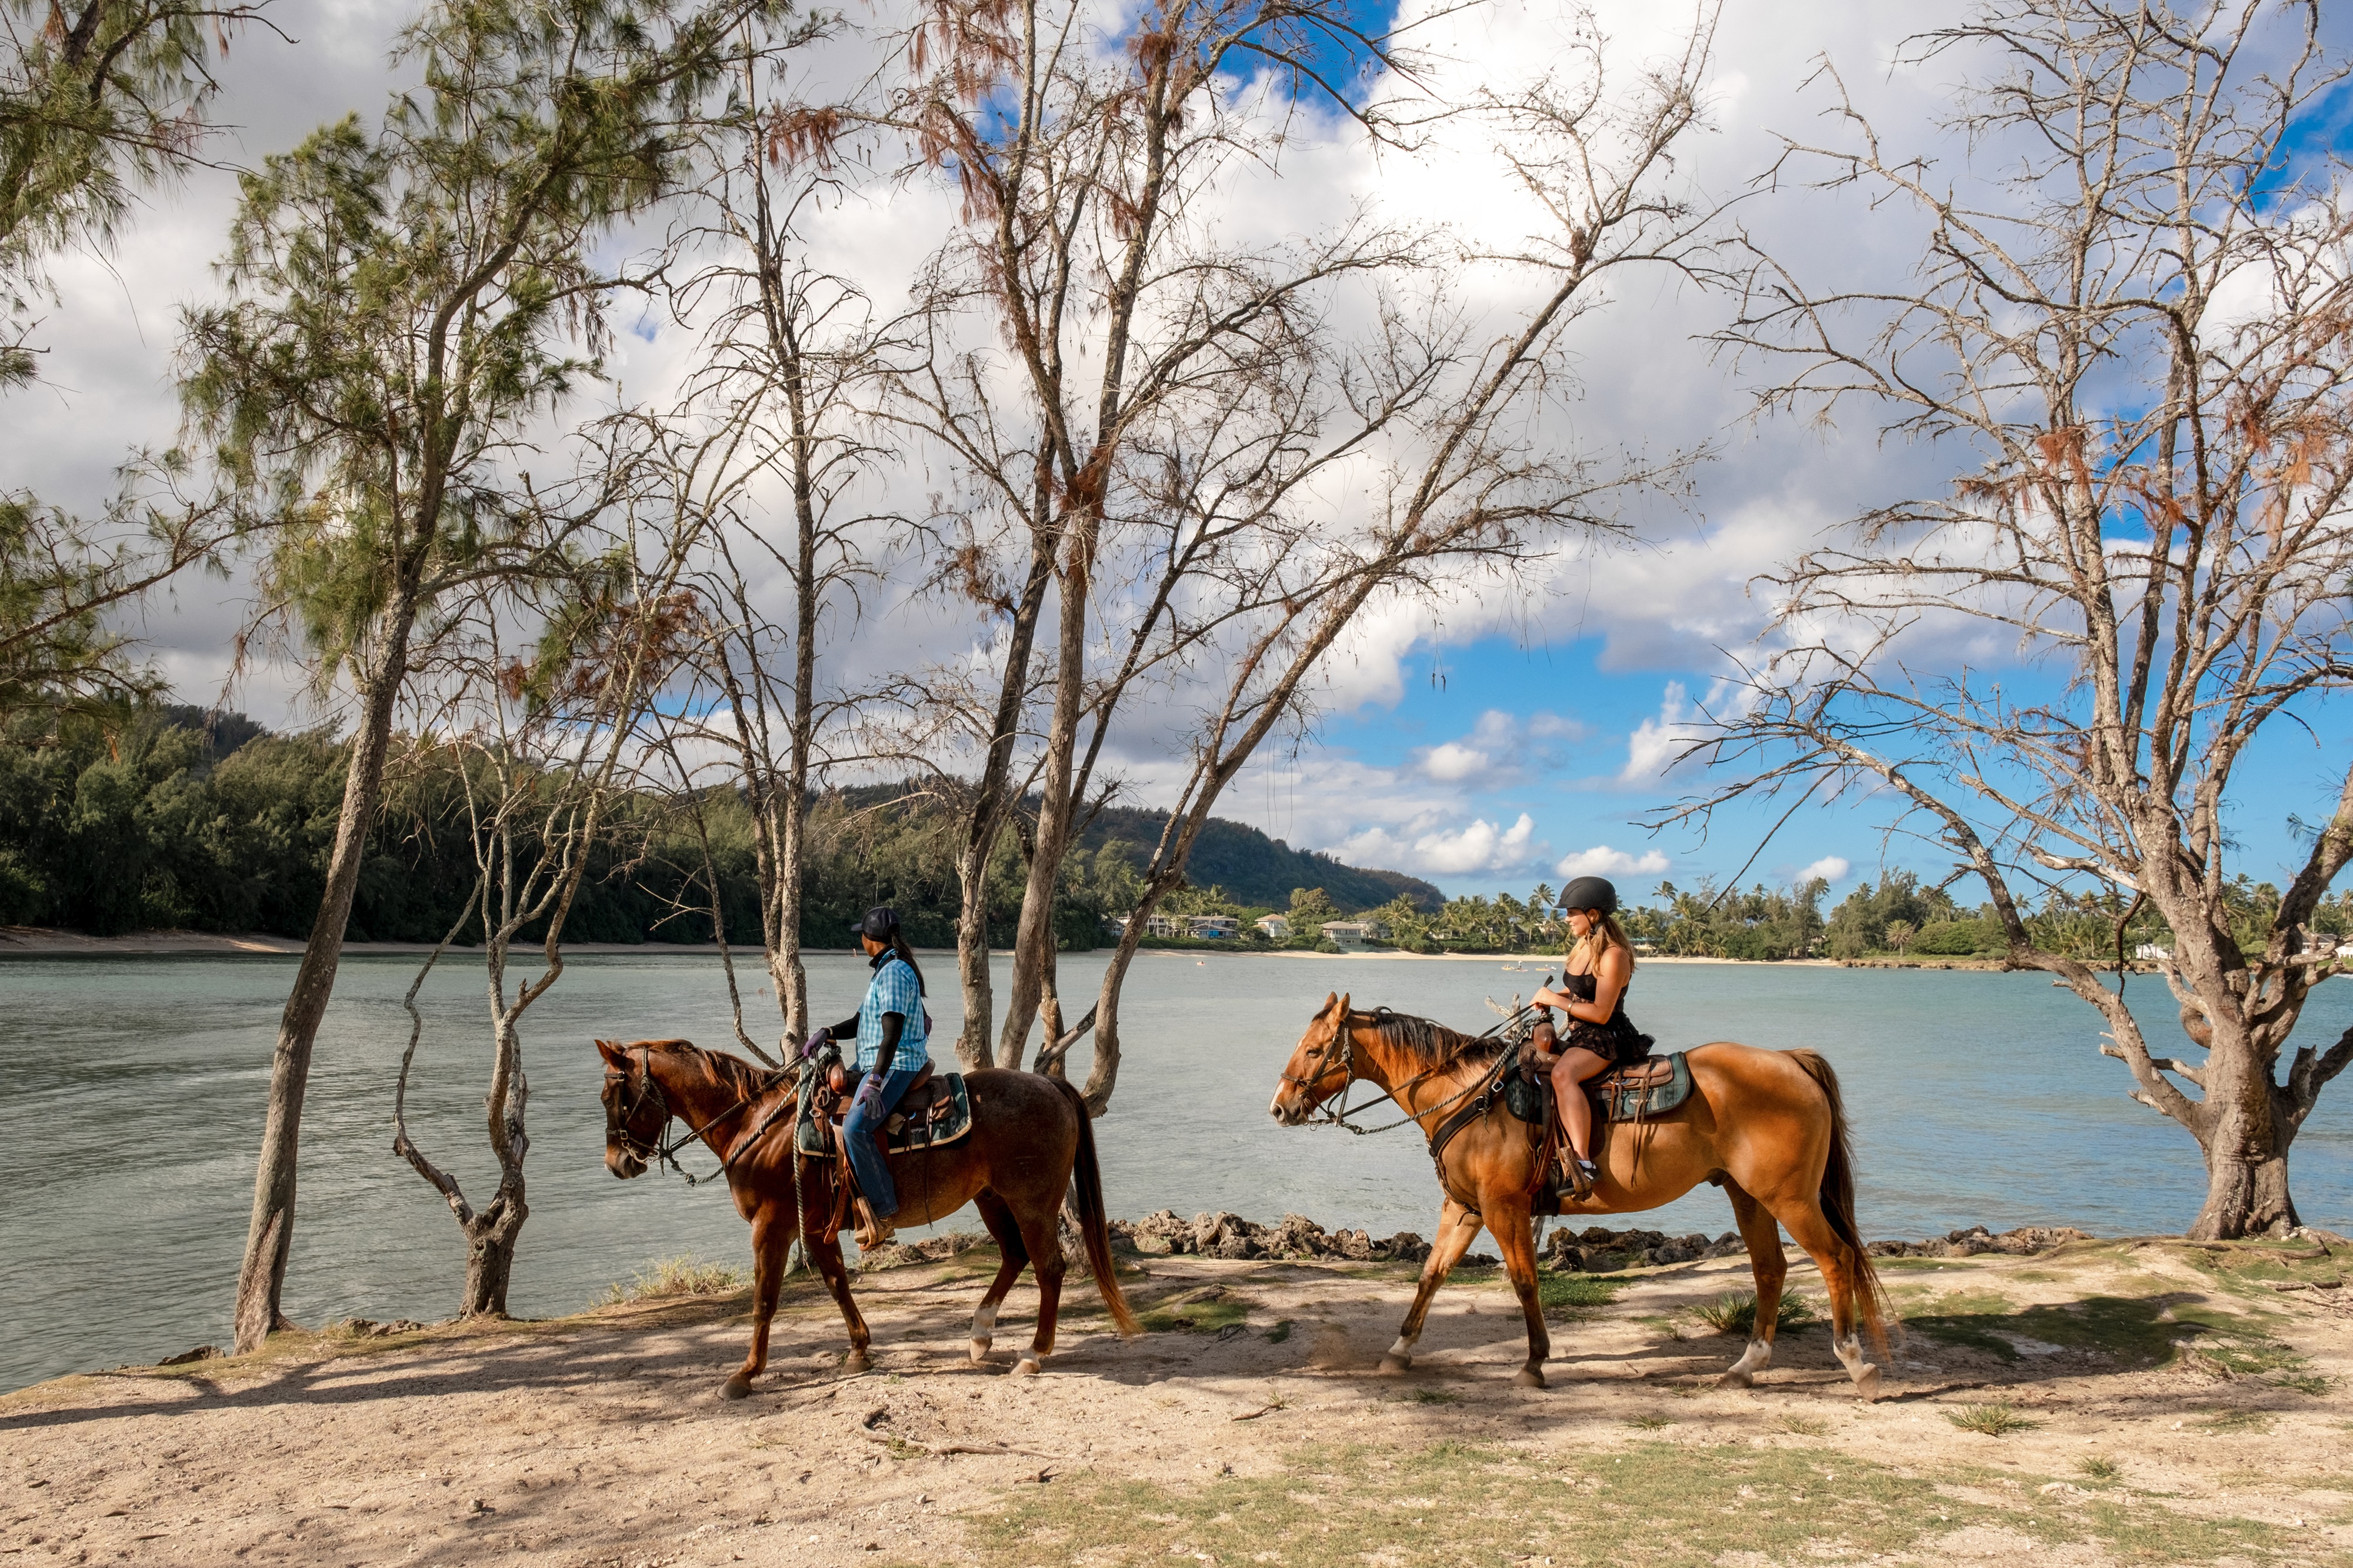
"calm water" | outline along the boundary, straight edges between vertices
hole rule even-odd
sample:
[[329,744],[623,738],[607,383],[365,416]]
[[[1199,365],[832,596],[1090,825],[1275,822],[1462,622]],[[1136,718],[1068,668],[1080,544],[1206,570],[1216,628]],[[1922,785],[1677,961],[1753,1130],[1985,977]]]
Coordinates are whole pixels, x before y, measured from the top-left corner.
[[[290,958],[0,960],[0,999],[14,1025],[0,1040],[0,1134],[16,1171],[6,1220],[9,1335],[0,1337],[0,1389],[79,1369],[152,1360],[227,1336],[277,1016],[294,970]],[[2093,1011],[2028,974],[1658,964],[1637,976],[1631,1012],[1668,1048],[1720,1037],[1823,1049],[1841,1072],[1858,1133],[1865,1234],[1913,1237],[1969,1224],[2073,1223],[2105,1235],[2179,1230],[2199,1207],[2202,1174],[2187,1134],[2128,1100],[2123,1066],[2100,1057]],[[1492,1021],[1482,997],[1530,990],[1538,977],[1473,962],[1144,956],[1127,987],[1125,1058],[1114,1104],[1097,1130],[1113,1214],[1228,1208],[1266,1221],[1290,1211],[1375,1231],[1431,1230],[1438,1200],[1420,1141],[1409,1129],[1375,1138],[1275,1127],[1264,1111],[1283,1058],[1329,988],[1479,1029]],[[722,1189],[649,1176],[621,1184],[603,1171],[599,1065],[589,1038],[685,1036],[721,1047],[732,1037],[718,961],[698,954],[579,958],[528,1018],[531,1205],[510,1305],[524,1316],[575,1310],[649,1259],[681,1253],[745,1261],[749,1237]],[[286,1306],[298,1321],[448,1315],[462,1275],[463,1244],[443,1204],[390,1149],[389,1114],[413,959],[347,960],[320,1041],[305,1119],[302,1176]],[[480,1124],[488,1052],[480,973],[452,966],[436,973],[411,1105],[418,1142],[481,1202],[494,1178]],[[2344,1230],[2353,1219],[2353,1089],[2339,1086],[2297,1139],[2295,1188],[2307,1221]],[[861,959],[813,958],[821,1016],[852,1011],[867,973]],[[2353,983],[2325,986],[2306,1016],[2305,1038],[2333,1038],[2353,1020]],[[1704,1187],[1655,1220],[1674,1231],[1728,1229],[1728,1205]],[[941,1060],[957,1026],[950,958],[930,959]],[[2172,1027],[2161,981],[2133,984],[2152,1027]],[[1102,960],[1078,956],[1064,965],[1066,993],[1089,995]]]

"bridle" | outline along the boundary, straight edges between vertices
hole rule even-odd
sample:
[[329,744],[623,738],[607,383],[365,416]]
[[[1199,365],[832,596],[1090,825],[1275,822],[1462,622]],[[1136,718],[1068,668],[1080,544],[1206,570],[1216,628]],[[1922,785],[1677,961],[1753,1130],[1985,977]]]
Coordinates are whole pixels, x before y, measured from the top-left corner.
[[[1303,1079],[1282,1072],[1279,1079],[1297,1089],[1308,1103],[1304,1122],[1319,1122],[1342,1128],[1357,1136],[1398,1129],[1457,1104],[1482,1089],[1503,1073],[1510,1053],[1499,1058],[1495,1068],[1456,1094],[1430,1107],[1414,1111],[1405,1096],[1411,1089],[1453,1068],[1468,1049],[1455,1052],[1444,1060],[1389,1089],[1386,1095],[1409,1110],[1400,1120],[1376,1127],[1360,1126],[1349,1119],[1370,1110],[1377,1100],[1349,1107],[1345,1102],[1345,1091],[1360,1079],[1353,1037],[1354,1010],[1334,1025],[1333,1034]],[[1317,1094],[1313,1086],[1337,1068],[1345,1074],[1338,1090]],[[1339,1094],[1343,1102],[1335,1109],[1324,1109],[1333,1093]],[[1482,1035],[1474,1045],[1490,1037]]]
[[[680,1120],[650,1070],[650,1047],[640,1045],[629,1048],[638,1060],[636,1073],[608,1066],[605,1072],[606,1093],[621,1085],[630,1096],[628,1102],[608,1108],[608,1139],[649,1167],[667,1166],[692,1184],[711,1179],[684,1172],[675,1154],[775,1087],[773,1079],[748,1091],[728,1109],[672,1140],[661,1139],[672,1120]],[[653,1143],[640,1140],[629,1124],[649,1105],[660,1115]],[[715,1175],[723,1175],[735,1161],[776,1120],[773,1114],[757,1131],[723,1159]]]

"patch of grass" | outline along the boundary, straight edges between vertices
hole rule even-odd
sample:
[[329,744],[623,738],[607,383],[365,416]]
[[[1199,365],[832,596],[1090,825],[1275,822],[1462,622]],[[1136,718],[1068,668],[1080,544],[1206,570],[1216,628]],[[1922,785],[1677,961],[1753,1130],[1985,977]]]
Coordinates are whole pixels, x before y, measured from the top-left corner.
[[1827,1435],[1830,1423],[1819,1418],[1794,1415],[1784,1416],[1778,1425],[1784,1431],[1794,1435],[1809,1436],[1820,1436]]
[[2233,1408],[2211,1412],[2197,1424],[2201,1430],[2215,1433],[2266,1433],[2273,1428],[2274,1418],[2271,1413],[2255,1409]]
[[1293,1451],[1268,1473],[1168,1483],[1080,1471],[1044,1486],[1015,1487],[965,1519],[978,1568],[1138,1568],[1177,1561],[1282,1564],[1283,1568],[1364,1568],[1364,1564],[1489,1564],[1548,1557],[1556,1568],[1693,1568],[1741,1553],[1741,1561],[1814,1562],[1831,1546],[1841,1562],[1901,1552],[1937,1562],[1939,1539],[1955,1529],[1989,1524],[2029,1538],[2013,1561],[2034,1561],[2034,1546],[2098,1538],[2125,1560],[2202,1563],[2297,1542],[2295,1535],[2242,1519],[2195,1519],[2147,1505],[2126,1510],[2103,1500],[2067,1506],[2031,1495],[2003,1507],[1964,1500],[1939,1488],[1991,1486],[1995,1478],[1978,1466],[1939,1465],[1936,1478],[1908,1475],[1851,1454],[1820,1448],[1643,1443],[1617,1454],[1571,1455],[1453,1441],[1421,1449],[1316,1446]]
[[[1693,1309],[1698,1317],[1719,1335],[1749,1335],[1755,1331],[1758,1301],[1753,1293],[1729,1293]],[[1800,1328],[1814,1320],[1817,1315],[1810,1304],[1792,1293],[1785,1292],[1777,1304],[1775,1324],[1777,1333]]]
[[1589,1274],[1545,1270],[1538,1273],[1538,1288],[1541,1308],[1549,1316],[1581,1317],[1611,1304],[1616,1295],[1635,1282],[1630,1279],[1599,1278]]
[[1460,1402],[1461,1395],[1454,1394],[1429,1388],[1419,1388],[1412,1391],[1409,1396],[1411,1403],[1428,1405],[1450,1405]]
[[596,1305],[611,1305],[647,1300],[729,1295],[752,1284],[749,1271],[733,1265],[697,1260],[682,1255],[647,1265],[630,1281],[612,1283],[598,1300]]
[[2102,1456],[2087,1455],[2080,1458],[2075,1468],[2079,1475],[2095,1483],[2113,1483],[2122,1479],[2122,1468],[2112,1459]]
[[1244,1324],[1251,1302],[1220,1285],[1213,1284],[1176,1296],[1137,1314],[1144,1327],[1150,1331],[1214,1332]]
[[1673,1424],[1671,1418],[1651,1414],[1643,1414],[1625,1418],[1623,1424],[1628,1426],[1647,1431],[1661,1430]]
[[1957,1428],[2000,1438],[2016,1431],[2031,1429],[2040,1426],[2040,1422],[2021,1415],[2005,1401],[1967,1406],[1945,1412],[1947,1420]]
[[1285,1342],[1291,1337],[1293,1328],[1293,1321],[1290,1319],[1283,1319],[1277,1321],[1262,1337],[1269,1342],[1278,1344]]

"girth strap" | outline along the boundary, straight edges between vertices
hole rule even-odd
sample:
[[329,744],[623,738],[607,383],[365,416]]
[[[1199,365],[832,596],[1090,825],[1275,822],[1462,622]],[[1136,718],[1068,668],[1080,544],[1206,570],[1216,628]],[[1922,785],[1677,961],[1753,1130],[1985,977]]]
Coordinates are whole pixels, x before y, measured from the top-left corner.
[[1498,1086],[1515,1064],[1521,1047],[1516,1041],[1502,1053],[1473,1097],[1440,1124],[1430,1139],[1430,1152],[1442,1190],[1446,1187],[1443,1156],[1446,1147],[1460,1131],[1491,1111],[1496,1102]]

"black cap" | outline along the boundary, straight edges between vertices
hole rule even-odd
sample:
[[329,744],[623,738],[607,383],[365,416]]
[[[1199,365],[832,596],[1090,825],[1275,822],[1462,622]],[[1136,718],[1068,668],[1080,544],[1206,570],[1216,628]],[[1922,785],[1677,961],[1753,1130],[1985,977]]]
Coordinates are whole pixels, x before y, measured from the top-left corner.
[[886,906],[877,906],[869,910],[860,921],[852,927],[852,935],[860,937],[869,937],[878,941],[887,941],[900,930],[900,919],[895,910]]
[[1614,913],[1619,906],[1617,891],[1609,880],[1597,877],[1583,877],[1571,881],[1562,889],[1557,905],[1562,910],[1598,910],[1604,913]]

